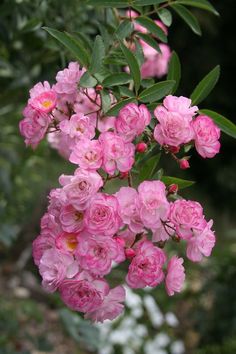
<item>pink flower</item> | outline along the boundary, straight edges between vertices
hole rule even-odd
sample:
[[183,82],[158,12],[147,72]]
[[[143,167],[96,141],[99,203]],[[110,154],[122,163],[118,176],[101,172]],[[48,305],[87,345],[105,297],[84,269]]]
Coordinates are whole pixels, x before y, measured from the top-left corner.
[[40,235],[33,241],[32,248],[32,253],[34,261],[34,262],[38,267],[40,263],[40,261],[45,251],[54,247],[55,245],[55,239],[50,235],[46,236],[42,235]]
[[169,211],[169,204],[166,198],[166,189],[164,184],[160,181],[144,181],[139,185],[138,189],[139,195],[139,199],[137,205],[138,210],[139,208],[140,217],[144,225],[145,226],[152,229],[158,229],[161,225],[161,219],[163,222],[167,218]]
[[52,148],[58,150],[58,153],[64,158],[68,160],[71,153],[71,146],[74,146],[72,139],[66,134],[59,131],[55,131],[57,132],[51,132],[47,135],[47,139],[49,143]]
[[194,230],[193,235],[190,239],[187,240],[187,256],[190,260],[194,262],[198,262],[202,260],[203,256],[210,256],[216,241],[214,233],[211,229],[213,222],[214,221],[210,220],[205,227],[199,230]]
[[60,211],[59,219],[63,230],[69,233],[72,232],[76,232],[74,233],[81,231],[84,227],[84,223],[83,221],[84,217],[84,213],[81,211],[79,211],[69,204],[67,204],[62,207]]
[[155,77],[161,78],[163,76],[167,74],[168,70],[168,66],[171,55],[171,51],[169,46],[163,43],[159,44],[160,50],[161,48],[161,53],[159,53],[153,48],[147,44],[143,41],[140,41],[140,42],[142,46],[145,58],[146,59],[141,68],[141,72],[142,78]]
[[122,239],[125,245],[125,247],[129,248],[134,244],[136,237],[136,233],[132,232],[128,227],[127,229],[120,231],[119,231],[118,235],[119,239]]
[[48,237],[52,237],[54,238],[63,231],[61,227],[58,223],[57,218],[56,216],[51,214],[52,213],[46,212],[41,219],[40,225],[41,229],[41,235]]
[[197,113],[198,109],[198,107],[196,106],[191,107],[191,103],[192,103],[191,99],[181,96],[179,97],[171,95],[167,95],[169,96],[166,96],[163,102],[164,107],[170,112],[173,112],[181,114],[179,115],[187,116],[190,121],[191,121],[193,116]]
[[154,113],[160,124],[155,127],[154,133],[154,137],[157,142],[161,145],[178,146],[185,143],[190,142],[193,136],[193,132],[189,121],[188,116],[182,115],[176,112],[170,112],[166,110],[163,106],[159,106],[155,109]]
[[143,229],[143,225],[140,218],[139,213],[137,206],[138,199],[138,195],[137,191],[133,188],[129,187],[121,187],[119,191],[116,194],[117,199],[119,204],[118,212],[124,224],[129,225],[130,230],[137,233],[141,232]]
[[97,140],[93,140],[85,139],[86,138],[82,139],[75,145],[69,158],[70,162],[77,164],[83,169],[96,170],[100,168],[102,164],[103,154],[103,150],[101,145],[99,141]]
[[115,240],[109,237],[105,238],[97,233],[95,235],[91,235],[85,232],[81,236],[78,246],[76,250],[76,256],[80,265],[83,269],[88,271],[95,275],[99,276],[103,276],[107,274],[111,271],[112,261],[118,261],[125,260],[124,249],[121,248]]
[[85,213],[85,222],[86,228],[90,233],[94,233],[99,234],[105,236],[113,236],[119,229],[121,225],[121,220],[118,214],[118,207],[119,207],[117,199],[115,196],[102,193],[97,193],[91,200],[90,204],[88,208]]
[[62,299],[67,306],[73,310],[83,312],[92,312],[100,307],[105,297],[109,292],[109,287],[105,280],[101,279],[94,279],[86,273],[82,272],[77,279],[69,280],[65,280],[61,285],[59,289]]
[[167,240],[171,237],[169,236],[174,236],[175,232],[174,225],[170,223],[166,223],[164,226],[164,224],[159,227],[159,228],[152,230],[153,231],[152,240],[154,242],[166,241]]
[[132,143],[126,143],[122,137],[112,132],[105,132],[100,135],[99,140],[101,144],[104,148],[103,168],[108,174],[113,175],[117,169],[119,172],[126,172],[131,169],[134,162],[134,158],[135,148]]
[[58,235],[55,241],[55,244],[58,249],[62,252],[65,253],[69,253],[74,254],[78,244],[80,235],[77,233],[70,233],[62,232],[62,233]]
[[188,201],[183,199],[181,200],[177,200],[170,204],[170,213],[169,217],[171,222],[175,225],[177,234],[182,238],[187,239],[192,236],[193,229],[201,229],[207,224],[204,218],[202,206],[198,202],[192,201]]
[[118,116],[115,122],[115,126],[118,133],[120,135],[125,139],[125,141],[131,142],[135,137],[143,133],[145,127],[149,124],[151,119],[151,115],[147,108],[143,104],[139,106],[134,103],[130,103],[123,107],[120,111]]
[[26,145],[30,145],[34,148],[36,148],[39,143],[44,137],[46,134],[49,125],[51,121],[51,118],[46,114],[38,111],[28,105],[23,111],[24,119],[20,121],[19,126],[20,131],[21,135],[25,138],[25,143]]
[[213,121],[210,117],[203,115],[199,115],[192,123],[194,134],[195,146],[198,153],[204,158],[210,158],[214,157],[218,152],[219,154],[220,146],[220,142],[218,141],[220,137],[220,130]]
[[96,172],[89,171],[78,168],[75,172],[75,174],[71,176],[62,175],[59,179],[59,181],[63,187],[63,191],[65,195],[67,202],[68,203],[74,206],[74,208],[78,210],[82,210],[86,209],[91,199],[103,185],[102,177]]
[[117,118],[115,117],[102,117],[98,119],[98,127],[97,125],[98,130],[102,133],[102,132],[111,131],[115,131],[115,122]]
[[169,296],[173,296],[175,292],[180,292],[182,288],[185,278],[185,270],[183,264],[183,258],[178,258],[177,256],[173,256],[168,263],[166,279],[165,280],[166,290]]
[[44,113],[48,113],[52,111],[55,107],[57,102],[57,96],[56,92],[52,89],[51,90],[50,84],[46,81],[43,82],[45,83],[38,82],[30,91],[30,98],[28,101],[28,105],[29,105],[40,112]]
[[128,273],[126,277],[127,284],[132,288],[143,288],[146,286],[154,287],[161,283],[164,278],[164,274],[162,268],[166,260],[166,256],[163,250],[159,248],[154,246],[152,242],[144,240],[139,243],[137,247],[136,254],[131,263],[129,267]]
[[60,98],[61,100],[66,101],[72,103],[75,101],[78,89],[78,84],[80,79],[84,72],[84,70],[80,70],[79,64],[76,62],[70,62],[68,68],[58,72],[56,76],[56,80],[57,82],[54,86],[53,88],[56,92]]
[[71,278],[76,275],[78,271],[78,267],[74,260],[73,256],[66,254],[61,253],[54,249],[50,249],[45,251],[41,259],[40,258],[39,269],[40,274],[42,277],[42,284],[45,289],[49,292],[53,292],[56,290],[66,277]]
[[104,322],[104,320],[112,320],[114,319],[121,314],[124,308],[124,305],[120,303],[125,301],[125,290],[122,286],[118,286],[109,291],[108,295],[106,295],[102,303],[96,310],[92,311],[86,313],[85,318],[91,319],[95,322]]
[[89,117],[82,114],[75,114],[71,116],[70,120],[64,120],[60,122],[59,126],[62,132],[66,134],[71,138],[79,138],[84,137],[90,139],[94,138],[95,132],[95,128],[91,123]]

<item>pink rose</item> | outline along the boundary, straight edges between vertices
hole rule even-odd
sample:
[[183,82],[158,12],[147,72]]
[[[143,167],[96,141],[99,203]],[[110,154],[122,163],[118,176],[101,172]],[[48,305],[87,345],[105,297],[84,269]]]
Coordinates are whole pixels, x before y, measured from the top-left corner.
[[160,181],[144,181],[138,186],[139,197],[137,205],[140,215],[140,217],[143,223],[147,228],[156,229],[161,226],[161,220],[166,220],[169,212],[169,204],[166,198],[166,189],[164,184]]
[[51,132],[47,135],[47,139],[49,143],[52,148],[58,150],[58,153],[64,158],[68,160],[71,153],[71,147],[75,146],[74,145],[74,143],[72,139],[66,134],[60,131],[54,131],[56,132]]
[[131,263],[129,267],[128,273],[126,277],[127,284],[132,288],[143,288],[147,286],[154,287],[161,283],[164,278],[164,274],[162,268],[166,260],[166,256],[163,250],[159,248],[154,246],[152,242],[144,240],[139,243],[136,250],[136,254]]
[[135,146],[131,143],[126,143],[122,137],[112,132],[105,132],[100,135],[99,140],[102,146],[104,147],[103,168],[108,174],[113,175],[117,169],[119,172],[126,172],[131,169],[134,162]]
[[32,253],[34,261],[34,262],[38,267],[40,263],[40,261],[45,251],[54,247],[55,247],[55,238],[49,235],[40,235],[33,241],[32,248]]
[[62,230],[61,226],[58,224],[57,220],[57,217],[48,212],[46,213],[45,213],[41,219],[40,228],[41,226],[41,234],[44,236],[49,237],[49,236],[54,238],[63,231]]
[[198,202],[192,201],[188,201],[183,199],[181,200],[177,200],[170,204],[170,213],[169,217],[171,222],[175,225],[177,234],[182,238],[187,239],[192,236],[193,229],[202,229],[206,225],[206,221],[204,218],[202,206]]
[[120,303],[125,301],[125,290],[122,286],[118,286],[109,291],[108,295],[106,295],[102,303],[96,310],[92,311],[86,313],[85,318],[91,319],[95,322],[104,322],[104,320],[112,320],[114,319],[121,314],[124,308],[124,305]]
[[94,138],[95,132],[95,126],[91,125],[89,117],[82,114],[75,114],[71,116],[70,120],[64,120],[60,122],[59,126],[62,132],[66,134],[71,138],[79,138],[84,137],[90,139]]
[[169,46],[163,43],[159,44],[162,53],[158,53],[154,48],[150,46],[145,42],[141,40],[140,42],[142,46],[145,58],[145,62],[143,64],[141,68],[141,72],[142,78],[154,77],[158,77],[159,78],[167,74],[168,70],[169,61],[171,56],[171,51]]
[[218,141],[220,137],[220,130],[209,116],[199,115],[192,123],[194,134],[195,146],[198,153],[204,158],[210,158],[214,157],[218,152],[219,154],[220,146],[220,142]]
[[84,220],[83,222],[84,217],[84,213],[81,211],[79,211],[69,204],[67,204],[62,207],[60,211],[59,219],[63,230],[69,233],[72,232],[76,232],[74,233],[81,231],[84,227]]
[[85,232],[81,236],[78,246],[76,250],[76,256],[80,265],[83,269],[88,271],[95,275],[99,276],[103,276],[107,274],[111,271],[112,261],[118,261],[125,260],[124,249],[121,248],[115,240],[109,237],[105,238],[97,233],[95,235],[91,235]]
[[97,140],[81,139],[74,147],[70,156],[69,160],[73,163],[78,164],[82,169],[96,170],[100,168],[102,164],[103,154],[103,150],[101,145],[99,141]]
[[103,185],[102,177],[96,172],[89,171],[78,168],[75,172],[75,174],[71,176],[61,175],[59,181],[63,187],[63,191],[65,195],[66,200],[69,204],[73,205],[76,210],[82,210],[86,209],[88,205],[90,200],[98,191]]
[[196,106],[191,107],[191,103],[192,103],[191,99],[181,96],[179,97],[171,95],[167,95],[163,101],[164,108],[165,107],[169,112],[173,112],[181,114],[180,115],[188,117],[188,118],[190,122],[195,114],[196,116],[197,110],[198,112],[198,107]]
[[102,118],[98,118],[97,127],[99,131],[99,132],[103,133],[101,132],[111,131],[115,131],[115,122],[117,118],[115,117],[100,117]]
[[122,136],[126,141],[130,142],[137,136],[143,133],[145,127],[149,124],[151,119],[151,115],[147,108],[143,104],[139,106],[134,103],[130,103],[121,109],[115,122],[115,126],[118,134]]
[[49,292],[53,292],[56,290],[66,277],[71,278],[76,275],[78,271],[78,267],[74,260],[73,256],[66,254],[61,253],[54,249],[49,249],[44,252],[39,264],[39,271],[42,278],[42,284],[45,289]]
[[169,296],[173,296],[175,292],[180,292],[182,288],[185,278],[185,270],[183,264],[183,258],[178,258],[177,256],[173,256],[168,263],[167,270],[167,274],[165,280],[165,282],[166,290]]
[[121,231],[119,231],[118,235],[119,239],[122,239],[124,243],[125,247],[129,248],[134,244],[136,237],[136,233],[132,232],[128,227],[127,229],[125,229]]
[[80,234],[76,233],[69,233],[63,232],[57,236],[55,242],[57,249],[64,253],[69,253],[74,254],[78,244]]
[[40,112],[44,113],[48,113],[52,111],[55,107],[57,102],[57,96],[56,92],[52,89],[51,90],[50,84],[46,81],[43,82],[45,83],[38,82],[30,91],[30,98],[28,101],[28,105],[29,105]]
[[175,233],[175,229],[173,224],[169,223],[164,223],[166,224],[162,224],[159,228],[152,230],[153,231],[152,240],[154,242],[167,241],[172,235],[173,237]]
[[191,238],[187,240],[187,256],[191,261],[195,262],[199,262],[202,260],[203,256],[207,257],[211,255],[211,253],[216,241],[214,233],[211,229],[212,225],[213,225],[213,221],[212,220],[207,223],[207,225],[201,230],[194,230],[193,235]]
[[90,204],[88,208],[85,213],[85,221],[86,229],[91,233],[95,233],[105,236],[113,236],[119,229],[121,225],[121,220],[118,214],[118,204],[117,199],[115,196],[102,193],[97,193],[91,200]]

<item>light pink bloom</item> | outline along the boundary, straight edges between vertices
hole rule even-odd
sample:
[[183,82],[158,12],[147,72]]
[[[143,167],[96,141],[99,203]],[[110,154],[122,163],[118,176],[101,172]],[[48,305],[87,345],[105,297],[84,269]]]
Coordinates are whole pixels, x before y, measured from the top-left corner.
[[152,229],[158,229],[161,225],[161,220],[165,221],[168,215],[169,211],[169,204],[166,198],[166,191],[165,184],[160,181],[144,181],[139,185],[138,189],[139,195],[139,199],[137,205],[138,210],[139,208],[140,217],[144,225],[145,226]]
[[161,283],[164,278],[164,273],[162,268],[166,260],[166,256],[163,250],[159,248],[154,246],[152,242],[144,240],[139,243],[137,247],[136,254],[131,263],[129,267],[128,273],[126,277],[127,284],[132,288],[143,288],[147,286],[154,287]]
[[59,181],[63,187],[63,191],[65,194],[67,202],[72,205],[78,210],[82,210],[86,209],[90,200],[97,192],[103,185],[102,177],[96,172],[89,171],[78,168],[75,172],[75,174],[71,176],[61,175]]
[[51,132],[47,135],[47,139],[49,143],[52,148],[58,150],[58,153],[64,158],[68,160],[71,153],[71,145],[73,148],[74,144],[71,138],[66,134],[59,131],[55,131],[57,132]]
[[19,122],[19,127],[21,135],[26,139],[24,140],[26,145],[30,145],[34,148],[36,148],[39,143],[44,137],[45,136],[50,123],[51,122],[51,118],[45,113],[40,112],[28,105],[24,108],[23,114],[25,118]]
[[102,235],[100,237],[98,232],[95,236],[85,232],[81,234],[81,235],[76,252],[76,256],[80,265],[83,269],[88,271],[95,275],[99,276],[103,276],[107,274],[111,271],[112,261],[125,261],[124,249],[121,248],[116,240],[110,237],[106,238]]
[[129,248],[134,244],[136,237],[136,233],[132,232],[128,227],[127,229],[120,231],[119,230],[118,236],[121,240],[122,239],[125,245],[125,247]]
[[108,174],[113,175],[117,169],[119,172],[126,172],[131,169],[134,162],[135,146],[131,143],[126,143],[122,137],[112,132],[105,132],[100,135],[99,140],[104,149],[103,168]]
[[118,213],[118,209],[119,207],[117,199],[115,196],[102,193],[98,193],[91,199],[90,204],[85,213],[85,221],[86,229],[91,233],[96,233],[102,236],[113,236],[119,229],[121,225],[121,220]]
[[79,138],[84,137],[90,139],[94,138],[95,132],[95,126],[91,125],[89,117],[82,114],[75,114],[71,116],[70,120],[64,120],[60,122],[59,127],[63,133],[67,134],[70,138]]
[[198,153],[204,158],[210,158],[214,157],[218,152],[219,154],[220,146],[220,142],[218,141],[220,137],[220,130],[209,116],[199,115],[192,123],[194,134],[195,146]]
[[73,149],[69,159],[72,163],[78,164],[82,169],[96,170],[100,168],[102,164],[103,154],[103,149],[99,141],[97,140],[91,140],[83,138],[78,142],[77,142]]
[[192,236],[193,229],[202,229],[206,225],[206,221],[204,218],[202,206],[198,202],[192,201],[188,201],[183,199],[181,200],[177,200],[170,204],[170,211],[169,218],[171,222],[175,225],[177,234],[182,238],[187,239]]
[[170,112],[166,110],[163,106],[159,106],[155,109],[154,113],[160,124],[155,127],[154,133],[154,137],[157,142],[161,145],[178,146],[186,143],[192,140],[193,136],[193,132],[189,121],[188,116],[182,115],[176,112]]
[[129,187],[121,187],[119,191],[116,194],[117,199],[119,204],[118,212],[124,224],[129,225],[130,230],[137,233],[141,232],[143,229],[143,225],[140,218],[138,208],[137,210],[138,195],[137,191],[133,188]]
[[173,112],[178,113],[183,116],[187,116],[189,120],[190,122],[195,114],[196,116],[197,110],[198,112],[198,107],[196,106],[191,107],[192,102],[191,99],[181,96],[179,97],[171,95],[167,95],[169,96],[166,96],[163,102],[164,107],[170,112]]
[[122,286],[118,286],[109,291],[108,295],[105,296],[105,298],[102,303],[96,310],[89,312],[86,313],[85,318],[91,319],[95,322],[104,322],[104,320],[112,320],[114,319],[121,314],[124,308],[124,305],[120,303],[125,301],[125,290]]
[[126,141],[130,142],[138,135],[142,134],[146,127],[150,123],[151,115],[147,108],[143,104],[139,106],[134,103],[130,103],[121,109],[115,122],[115,126],[118,134],[122,136]]
[[183,258],[178,258],[177,256],[173,256],[168,263],[167,270],[167,274],[165,280],[165,282],[166,290],[169,296],[173,296],[175,292],[180,292],[182,288],[185,278],[185,270],[183,264]]
[[193,235],[190,239],[187,240],[187,256],[190,260],[194,262],[198,262],[202,260],[203,256],[210,256],[216,241],[214,233],[211,229],[213,222],[211,219],[202,230],[194,230]]
[[171,237],[169,236],[173,236],[175,233],[174,225],[170,223],[168,223],[164,226],[165,225],[162,225],[158,228],[151,231],[153,231],[152,240],[154,242],[166,241],[167,240]]
[[41,229],[41,235],[48,237],[50,237],[49,236],[54,238],[59,235],[62,231],[62,229],[58,222],[57,217],[48,212],[46,213],[45,213],[41,219],[40,225]]
[[40,258],[39,269],[40,274],[42,277],[42,284],[45,289],[49,292],[54,292],[63,281],[66,277],[71,278],[77,274],[78,270],[78,266],[74,260],[73,256],[66,254],[61,253],[54,249],[50,249],[45,251],[41,259]]
[[58,235],[55,241],[55,246],[56,244],[57,249],[64,253],[69,253],[74,254],[78,244],[80,235],[77,233],[70,233],[62,232],[62,233]]
[[81,231],[84,227],[84,220],[83,222],[84,217],[84,213],[81,211],[79,211],[69,204],[67,204],[62,207],[60,211],[59,219],[61,224],[62,229],[67,232],[76,232],[74,233]]
[[117,118],[115,117],[102,117],[98,119],[98,123],[97,126],[98,130],[102,133],[102,132],[111,131],[115,131],[115,122]]
[[63,70],[58,72],[56,76],[56,80],[57,82],[53,87],[53,88],[56,92],[57,93],[61,100],[66,101],[72,103],[75,101],[78,89],[78,84],[81,77],[85,71],[84,70],[80,70],[80,65],[76,62],[70,62],[68,67]]
[[40,260],[42,257],[45,251],[54,247],[55,247],[55,238],[50,235],[40,235],[33,241],[32,248],[32,253],[34,261],[34,263],[38,266],[39,266]]
[[145,58],[145,62],[143,64],[141,68],[141,72],[142,78],[155,77],[161,78],[163,76],[167,74],[168,70],[169,61],[171,56],[171,50],[169,46],[163,43],[159,44],[160,50],[161,48],[161,53],[159,53],[153,48],[143,41],[140,41],[140,42],[142,46]]
[[52,111],[55,107],[57,102],[57,96],[56,92],[52,89],[51,90],[50,84],[46,81],[43,82],[45,83],[38,82],[30,91],[30,98],[28,101],[28,105],[29,105],[35,109],[43,113],[48,113]]
[[67,306],[73,310],[83,312],[90,312],[95,310],[100,307],[105,297],[109,292],[109,287],[106,281],[102,279],[94,279],[86,273],[82,272],[77,279],[69,280],[65,280],[61,285],[59,289],[62,299]]

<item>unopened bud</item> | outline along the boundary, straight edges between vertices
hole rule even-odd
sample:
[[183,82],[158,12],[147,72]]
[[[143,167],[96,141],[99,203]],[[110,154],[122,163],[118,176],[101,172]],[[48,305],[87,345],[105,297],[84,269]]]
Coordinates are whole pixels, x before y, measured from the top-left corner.
[[182,160],[179,160],[179,164],[180,168],[184,170],[190,168],[190,164],[189,164],[188,160],[184,159],[180,159]]
[[141,142],[137,144],[136,147],[136,151],[140,153],[144,153],[147,149],[147,144],[143,142]]
[[102,91],[103,90],[103,86],[101,85],[97,85],[95,88],[96,91]]
[[127,248],[129,249],[125,249],[125,252],[126,258],[130,259],[134,258],[135,254],[136,254],[134,250],[131,248]]
[[119,178],[121,179],[125,179],[128,178],[129,172],[120,172]]
[[180,151],[180,147],[178,146],[169,146],[169,148],[168,148],[170,152],[175,154],[179,152]]
[[179,189],[177,184],[171,184],[168,188],[168,193],[170,194],[174,194],[178,192],[178,188]]

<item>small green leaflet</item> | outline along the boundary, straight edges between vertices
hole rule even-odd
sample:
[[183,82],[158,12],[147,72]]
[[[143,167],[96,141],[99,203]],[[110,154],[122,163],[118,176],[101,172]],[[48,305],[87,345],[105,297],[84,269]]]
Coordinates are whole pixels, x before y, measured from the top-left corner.
[[105,56],[105,47],[101,36],[97,35],[94,43],[92,55],[91,62],[89,69],[89,72],[92,74],[99,72],[102,67],[103,60]]
[[162,176],[161,179],[162,182],[164,183],[168,186],[172,184],[177,184],[179,188],[179,189],[183,189],[192,186],[195,182],[193,181],[180,179],[180,178],[173,177],[167,176]]
[[139,182],[141,182],[145,180],[150,180],[155,173],[156,172],[159,161],[160,161],[161,153],[158,154],[153,156],[145,162],[142,166],[141,170],[139,174]]
[[181,5],[173,3],[174,4],[170,4],[170,5],[176,12],[186,23],[192,30],[195,34],[200,35],[201,35],[201,29],[199,25],[198,21],[194,15],[185,7]]
[[105,78],[105,79],[102,83],[102,85],[106,87],[109,86],[109,87],[114,86],[126,84],[130,82],[132,80],[130,74],[126,73],[122,72],[124,73],[116,73],[112,74]]
[[220,66],[218,65],[212,70],[201,80],[192,93],[190,97],[192,101],[192,104],[198,104],[204,100],[210,93],[213,89],[218,81],[220,74]]
[[175,93],[179,85],[180,80],[181,76],[181,64],[178,56],[176,52],[174,51],[173,51],[169,64],[168,74],[167,76],[167,80],[174,80],[175,82],[175,84],[171,92],[173,94]]
[[160,53],[161,53],[161,50],[156,40],[151,37],[150,35],[139,32],[138,31],[137,36],[140,38],[153,48]]
[[215,8],[212,5],[209,1],[203,0],[177,0],[176,3],[199,8],[205,10],[206,10],[218,16],[219,16],[219,14]]
[[135,0],[134,3],[134,5],[142,6],[151,5],[155,5],[163,3],[167,1],[168,0]]
[[102,107],[103,113],[108,113],[106,112],[110,109],[111,103],[111,98],[109,92],[106,90],[102,90],[100,93],[102,103]]
[[159,100],[165,96],[170,93],[173,88],[175,84],[175,81],[173,80],[166,80],[168,81],[163,81],[155,84],[141,92],[141,93],[139,96],[139,100],[146,103],[151,103]]
[[95,86],[96,86],[97,82],[98,81],[94,78],[86,71],[82,76],[80,79],[79,85],[86,88],[91,88]]
[[135,18],[135,22],[139,23],[141,25],[147,29],[150,33],[154,35],[162,41],[162,42],[167,43],[167,37],[163,30],[151,19],[145,16],[143,16]]
[[139,65],[136,58],[132,52],[121,42],[120,41],[120,46],[123,53],[127,61],[130,71],[130,73],[133,79],[136,92],[139,90],[141,81],[141,75]]
[[116,36],[121,40],[127,37],[132,33],[134,29],[134,25],[133,24],[130,20],[127,19],[122,22],[121,22],[119,26],[115,32]]
[[172,15],[170,11],[164,8],[162,9],[157,9],[158,16],[159,16],[161,20],[165,25],[169,27],[172,23]]
[[228,135],[236,139],[236,125],[232,122],[222,115],[213,111],[206,109],[202,109],[201,108],[200,113],[208,116],[212,118],[222,131]]
[[119,8],[128,7],[130,2],[129,0],[88,0],[87,3],[87,5],[98,6],[108,7]]

